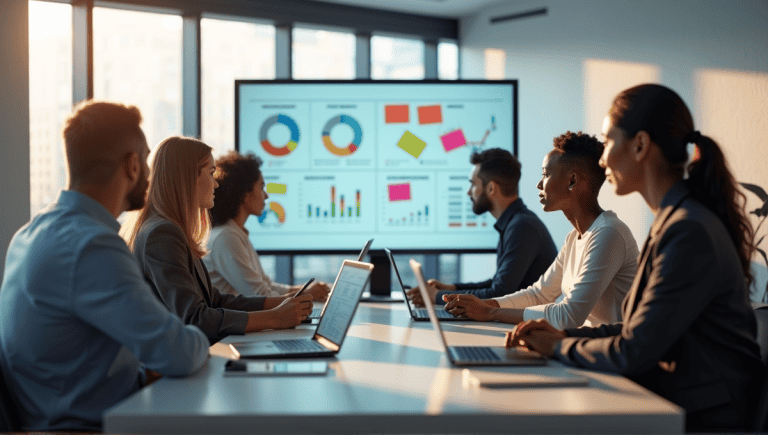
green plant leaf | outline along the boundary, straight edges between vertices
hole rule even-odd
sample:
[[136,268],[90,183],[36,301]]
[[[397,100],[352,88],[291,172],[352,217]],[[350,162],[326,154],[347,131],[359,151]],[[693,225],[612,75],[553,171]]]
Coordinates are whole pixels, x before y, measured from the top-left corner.
[[768,193],[766,193],[764,189],[759,186],[753,184],[747,183],[738,183],[743,187],[756,195],[761,200],[765,202],[768,201]]

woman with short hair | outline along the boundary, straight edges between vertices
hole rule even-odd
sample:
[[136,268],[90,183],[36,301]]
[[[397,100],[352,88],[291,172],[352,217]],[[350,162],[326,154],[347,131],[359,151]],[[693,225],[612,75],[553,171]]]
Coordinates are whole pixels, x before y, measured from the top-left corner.
[[598,163],[604,146],[594,136],[570,131],[554,139],[553,148],[544,158],[542,177],[537,186],[544,212],[561,211],[575,228],[566,237],[564,245],[555,260],[537,282],[517,292],[497,298],[481,300],[471,295],[446,295],[446,310],[458,316],[463,316],[482,321],[497,321],[513,323],[542,318],[561,328],[614,323],[621,320],[621,303],[632,283],[637,267],[638,247],[629,229],[612,211],[601,209],[597,197],[606,176]]

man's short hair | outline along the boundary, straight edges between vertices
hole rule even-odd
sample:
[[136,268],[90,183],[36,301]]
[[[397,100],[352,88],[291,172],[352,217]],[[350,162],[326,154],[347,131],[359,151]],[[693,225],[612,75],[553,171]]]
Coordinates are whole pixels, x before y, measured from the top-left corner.
[[555,152],[560,155],[561,162],[569,169],[576,167],[580,169],[589,179],[589,185],[591,189],[595,194],[599,193],[600,189],[606,178],[604,169],[600,167],[599,162],[603,152],[604,144],[594,136],[579,131],[578,133],[569,131],[553,139],[553,144]]
[[139,152],[140,150],[130,148],[132,139],[146,139],[140,127],[142,117],[138,108],[105,101],[87,101],[78,105],[66,121],[62,132],[68,169],[69,182],[103,184],[111,180],[125,156],[131,152]]
[[215,197],[214,206],[210,211],[213,226],[222,225],[236,216],[245,197],[259,180],[261,176],[260,167],[262,163],[261,159],[252,153],[244,155],[232,151],[216,160],[216,179],[219,184],[214,193]]
[[493,181],[498,184],[503,195],[508,196],[512,196],[518,194],[518,186],[521,175],[521,164],[513,154],[506,150],[498,148],[491,148],[478,153],[471,154],[470,161],[473,165],[479,165],[478,176],[483,182],[484,187],[488,182]]

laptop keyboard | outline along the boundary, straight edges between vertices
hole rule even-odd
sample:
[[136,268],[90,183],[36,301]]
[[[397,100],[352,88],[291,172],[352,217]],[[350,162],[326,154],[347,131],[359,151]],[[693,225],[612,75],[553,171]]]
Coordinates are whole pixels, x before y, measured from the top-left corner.
[[[435,311],[437,318],[454,318],[454,316],[450,313],[446,311],[442,310],[437,310]],[[420,310],[414,310],[414,312],[417,317],[424,318],[428,318],[428,314],[427,310],[422,309]]]
[[283,351],[288,352],[295,352],[316,351],[320,350],[323,351],[327,350],[324,346],[320,345],[313,340],[301,339],[297,339],[295,340],[283,340],[273,341],[274,344]]
[[312,318],[320,318],[322,311],[322,309],[318,309],[313,309],[309,317]]
[[501,360],[497,354],[487,347],[451,347],[450,349],[455,352],[456,357],[457,360],[470,361],[497,361]]

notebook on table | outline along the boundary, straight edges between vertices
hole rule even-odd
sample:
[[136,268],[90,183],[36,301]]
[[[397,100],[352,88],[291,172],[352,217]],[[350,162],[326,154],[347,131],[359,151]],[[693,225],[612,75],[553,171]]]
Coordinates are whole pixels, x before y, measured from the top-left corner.
[[[414,309],[411,305],[411,303],[407,296],[405,296],[405,303],[411,316],[414,321],[428,321],[429,317],[427,311],[424,309]],[[444,310],[436,310],[436,315],[439,321],[466,321],[473,320],[465,317],[457,317]],[[403,294],[405,295],[406,289],[403,283],[392,253],[388,248],[385,248],[385,252],[388,257],[396,276]]]
[[433,303],[428,297],[426,286],[421,267],[419,263],[411,258],[410,265],[416,277],[421,294],[430,320],[451,363],[456,366],[510,366],[533,365],[546,365],[546,358],[537,352],[515,348],[479,346],[448,346],[435,311]]
[[278,358],[332,356],[339,351],[349,328],[364,289],[369,279],[373,266],[372,264],[349,260],[344,260],[330,293],[328,301],[324,307],[319,323],[313,337],[309,338],[261,342],[239,343],[232,346],[240,358]]
[[[374,239],[369,239],[364,246],[360,252],[357,258],[357,262],[363,262],[367,254]],[[323,308],[315,308],[304,322],[307,323],[311,322],[314,319],[319,319],[321,315]]]

